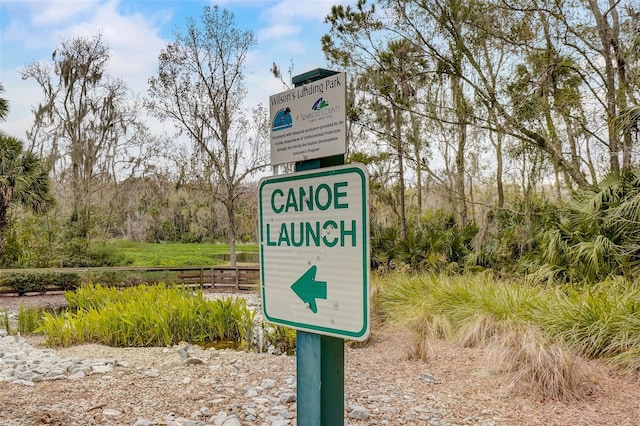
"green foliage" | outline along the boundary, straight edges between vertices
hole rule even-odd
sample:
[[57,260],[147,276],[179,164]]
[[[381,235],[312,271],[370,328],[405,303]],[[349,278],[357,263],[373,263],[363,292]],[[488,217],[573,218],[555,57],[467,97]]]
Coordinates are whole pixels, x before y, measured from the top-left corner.
[[[4,97],[0,97],[0,120],[4,121],[9,111],[9,105],[8,101]],[[1,82],[0,84],[0,93],[4,92],[4,88]]]
[[5,234],[7,230],[9,209],[12,205],[21,206],[30,211],[40,214],[48,211],[55,202],[50,192],[50,184],[47,172],[43,167],[39,158],[32,152],[23,152],[23,142],[0,132],[0,262],[5,263],[3,258]]
[[7,331],[7,333],[11,333],[9,318],[7,310],[6,309],[1,312],[0,313],[0,329],[3,329]]
[[114,270],[100,270],[96,271],[89,271],[83,275],[83,283],[100,283],[101,285],[119,287],[140,284],[144,282],[149,283],[156,283],[162,281],[162,279],[158,279],[156,280],[143,278],[143,274],[135,272]]
[[394,252],[399,236],[399,230],[397,227],[389,226],[385,227],[374,221],[371,223],[370,240],[371,253],[370,254],[372,266],[376,268],[384,265],[388,268],[394,257]]
[[200,292],[192,292],[175,287],[170,287],[162,284],[155,286],[142,285],[121,290],[90,284],[81,286],[77,291],[65,293],[70,310],[60,315],[44,313],[42,328],[48,345],[65,346],[90,342],[100,343],[118,347],[163,346],[175,344],[184,341],[195,343],[203,343],[221,340],[234,340],[244,347],[249,347],[253,338],[254,313],[248,309],[243,299],[233,299],[210,301]]
[[61,237],[64,233],[62,222],[59,218],[58,210],[54,209],[45,215],[35,215],[23,209],[12,209],[10,216],[10,232],[6,235],[5,246],[7,257],[11,261],[7,263],[7,267],[20,268],[40,268],[56,266],[60,266],[59,258],[61,251]]
[[5,244],[6,254],[3,266],[15,268],[81,267],[91,266],[95,267],[104,266],[125,266],[131,264],[131,260],[127,255],[111,245],[99,240],[90,241],[85,238],[71,237],[68,227],[59,217],[61,213],[57,209],[46,215],[34,215],[22,209],[14,209],[10,217],[10,231],[6,235]]
[[103,242],[92,243],[88,240],[84,238],[72,238],[64,242],[62,252],[64,254],[59,261],[61,266],[66,267],[98,267],[121,266],[129,265],[134,261],[125,254]]
[[562,290],[556,290],[549,304],[541,308],[536,314],[536,322],[541,324],[544,330],[562,341],[579,353],[589,357],[606,359],[615,364],[621,361],[626,366],[640,371],[640,283],[629,283],[622,280],[610,280],[593,285],[581,287],[572,287]]
[[[117,240],[106,243],[107,245],[115,248],[118,252],[122,253],[128,258],[132,259],[131,265],[136,266],[213,266],[229,263],[223,259],[223,256],[229,254],[229,246],[225,244],[197,243],[144,243],[127,240]],[[238,245],[237,248],[238,253],[258,253],[258,246],[254,244],[248,245]]]
[[80,283],[80,274],[69,272],[26,272],[14,272],[0,275],[0,286],[11,288],[21,296],[28,292],[43,292],[50,288],[54,287],[57,289],[71,290],[76,288]]

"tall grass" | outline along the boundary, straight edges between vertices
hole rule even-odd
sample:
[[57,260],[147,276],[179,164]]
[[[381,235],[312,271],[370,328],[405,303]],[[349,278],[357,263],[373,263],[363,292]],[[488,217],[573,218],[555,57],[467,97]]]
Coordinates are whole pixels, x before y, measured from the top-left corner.
[[441,337],[456,341],[465,346],[490,346],[503,353],[493,358],[519,368],[503,367],[521,381],[532,381],[546,397],[564,398],[579,395],[576,385],[580,382],[576,356],[603,359],[621,368],[629,368],[640,372],[640,284],[611,281],[590,287],[542,287],[519,282],[508,282],[495,279],[490,275],[477,274],[471,276],[415,275],[392,274],[382,278],[376,283],[375,303],[387,323],[409,328],[415,337],[413,355],[419,358],[426,357],[427,339]]
[[583,398],[585,377],[580,359],[576,357],[559,342],[551,342],[541,334],[539,330],[534,327],[525,328],[504,329],[502,333],[494,337],[490,352],[490,357],[496,369],[502,370],[510,375],[509,384],[514,387],[531,388],[545,398],[567,400]]
[[572,288],[562,291],[558,290],[554,292],[554,297],[548,305],[540,308],[536,320],[545,331],[561,340],[578,353],[594,358],[602,358],[618,366],[640,371],[640,285],[615,281],[605,281],[596,285],[580,288]]
[[60,315],[44,313],[40,330],[46,335],[46,344],[53,346],[66,346],[90,342],[119,347],[165,346],[185,341],[196,343],[203,343],[221,340],[232,340],[240,343],[241,347],[249,347],[253,338],[254,312],[248,309],[243,298],[212,301],[205,298],[201,292],[193,292],[173,286],[161,284],[152,286],[142,285],[121,290],[90,284],[84,285],[74,292],[65,293],[70,310]]
[[426,275],[389,275],[381,279],[376,301],[382,310],[384,317],[394,322],[404,323],[418,321],[435,317],[444,317],[459,331],[470,321],[474,322],[488,315],[498,321],[530,321],[535,307],[546,304],[549,294],[542,288],[498,281],[490,275],[477,274],[466,276]]

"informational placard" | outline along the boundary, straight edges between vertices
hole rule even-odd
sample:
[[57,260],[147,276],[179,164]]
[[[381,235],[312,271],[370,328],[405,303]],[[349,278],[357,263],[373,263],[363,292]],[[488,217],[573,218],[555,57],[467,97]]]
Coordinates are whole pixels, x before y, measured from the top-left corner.
[[261,284],[264,317],[269,322],[319,334],[363,341],[369,334],[369,231],[368,208],[368,175],[365,166],[351,164],[344,166],[319,169],[313,171],[263,178],[259,185],[259,228]]
[[346,73],[337,73],[326,78],[302,85],[293,89],[270,96],[271,138],[271,165],[322,158],[346,153]]

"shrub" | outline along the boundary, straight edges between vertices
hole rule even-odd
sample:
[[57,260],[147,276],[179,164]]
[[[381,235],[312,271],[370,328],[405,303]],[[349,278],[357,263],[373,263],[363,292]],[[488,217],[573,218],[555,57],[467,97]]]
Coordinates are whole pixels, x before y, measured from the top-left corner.
[[59,260],[60,267],[101,267],[124,266],[130,265],[134,262],[115,247],[108,245],[103,242],[91,243],[86,238],[70,238],[64,242],[62,252],[63,254]]
[[520,260],[532,255],[540,246],[542,236],[545,230],[554,228],[558,215],[558,207],[545,199],[535,196],[517,200],[500,208],[496,207],[491,209],[487,212],[485,220],[475,239],[474,251],[466,260],[468,264],[508,272],[514,272]]
[[38,272],[16,272],[4,275],[0,282],[2,286],[11,288],[21,296],[29,292],[43,292],[52,287],[59,288],[65,290],[71,290],[76,288],[80,282],[80,277],[77,273],[59,272],[48,272],[44,273]]
[[638,275],[638,260],[640,256],[640,237],[637,231],[640,202],[640,172],[636,170],[628,170],[621,174],[611,174],[600,183],[591,187],[579,189],[573,192],[571,200],[560,209],[557,219],[547,225],[539,237],[539,247],[531,253],[530,258],[523,265],[523,269],[539,282],[577,282],[582,281],[593,284],[615,276],[622,276],[631,280]]
[[73,290],[77,288],[80,284],[81,278],[79,274],[70,272],[56,272],[51,274],[51,284],[56,287],[60,288],[64,290]]
[[125,266],[131,265],[133,261],[115,247],[104,243],[92,244],[87,255],[92,265],[89,266],[102,267]]

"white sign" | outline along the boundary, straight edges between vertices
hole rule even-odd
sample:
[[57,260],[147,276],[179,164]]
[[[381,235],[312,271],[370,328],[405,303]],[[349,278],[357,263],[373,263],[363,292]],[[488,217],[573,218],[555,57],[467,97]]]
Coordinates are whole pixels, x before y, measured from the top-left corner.
[[346,73],[339,73],[329,77],[309,83],[281,93],[270,96],[271,140],[271,161],[272,165],[332,156],[346,153]]
[[347,165],[261,179],[259,187],[259,227],[261,286],[264,316],[267,321],[314,333],[363,341],[369,334],[369,231],[368,208],[368,174],[363,165]]

